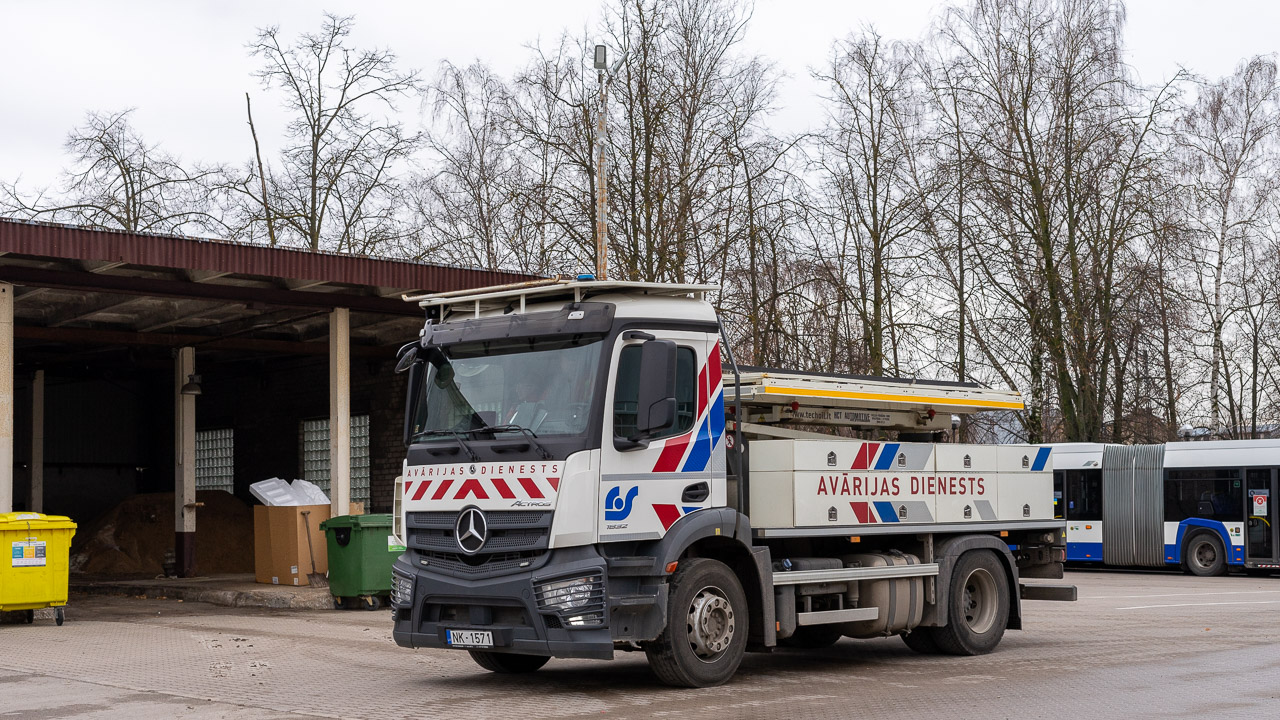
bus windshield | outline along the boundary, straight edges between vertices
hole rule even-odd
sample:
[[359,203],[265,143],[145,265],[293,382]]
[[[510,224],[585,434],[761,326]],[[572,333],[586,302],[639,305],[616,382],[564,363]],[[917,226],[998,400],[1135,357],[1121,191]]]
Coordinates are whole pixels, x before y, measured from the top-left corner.
[[487,429],[496,432],[529,430],[539,436],[568,436],[586,433],[595,388],[602,343],[602,335],[515,339],[458,344],[442,348],[447,361],[437,366],[429,365],[414,410],[413,435],[416,440],[433,435]]

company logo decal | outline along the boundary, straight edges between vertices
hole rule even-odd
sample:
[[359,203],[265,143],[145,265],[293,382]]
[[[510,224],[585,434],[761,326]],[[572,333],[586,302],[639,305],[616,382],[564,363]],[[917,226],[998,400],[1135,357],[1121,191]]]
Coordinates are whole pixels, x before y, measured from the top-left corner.
[[624,520],[631,515],[633,502],[639,493],[639,486],[633,486],[628,489],[624,499],[620,486],[615,486],[606,495],[604,516],[606,521],[614,522]]

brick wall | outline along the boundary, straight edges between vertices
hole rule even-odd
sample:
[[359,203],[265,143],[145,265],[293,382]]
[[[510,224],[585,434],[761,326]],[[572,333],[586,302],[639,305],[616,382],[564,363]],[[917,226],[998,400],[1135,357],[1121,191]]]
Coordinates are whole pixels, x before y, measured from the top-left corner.
[[364,368],[366,372],[357,376],[353,365],[352,388],[354,414],[355,399],[360,397],[362,404],[360,414],[368,414],[370,418],[370,512],[388,512],[392,511],[394,480],[400,472],[405,453],[403,442],[403,426],[407,373],[395,374],[393,362],[386,362]]

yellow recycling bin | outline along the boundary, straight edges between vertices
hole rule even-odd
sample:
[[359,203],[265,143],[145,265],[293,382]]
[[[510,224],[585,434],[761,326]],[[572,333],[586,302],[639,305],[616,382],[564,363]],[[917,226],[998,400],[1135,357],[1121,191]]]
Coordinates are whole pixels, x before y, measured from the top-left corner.
[[68,517],[46,515],[29,512],[0,513],[0,611],[27,611],[27,621],[32,623],[35,608],[56,607],[56,623],[62,626],[64,618],[63,610],[68,598],[69,556],[71,541],[77,526]]

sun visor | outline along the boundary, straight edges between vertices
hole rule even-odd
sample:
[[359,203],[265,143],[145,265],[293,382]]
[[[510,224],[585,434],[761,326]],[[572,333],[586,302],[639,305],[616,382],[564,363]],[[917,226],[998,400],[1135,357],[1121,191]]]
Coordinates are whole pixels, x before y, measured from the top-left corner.
[[524,313],[510,313],[502,315],[465,319],[452,319],[444,323],[428,323],[421,345],[447,345],[462,342],[472,342],[523,337],[539,337],[570,334],[605,334],[612,328],[616,306],[610,303],[580,302],[567,304],[559,310]]

